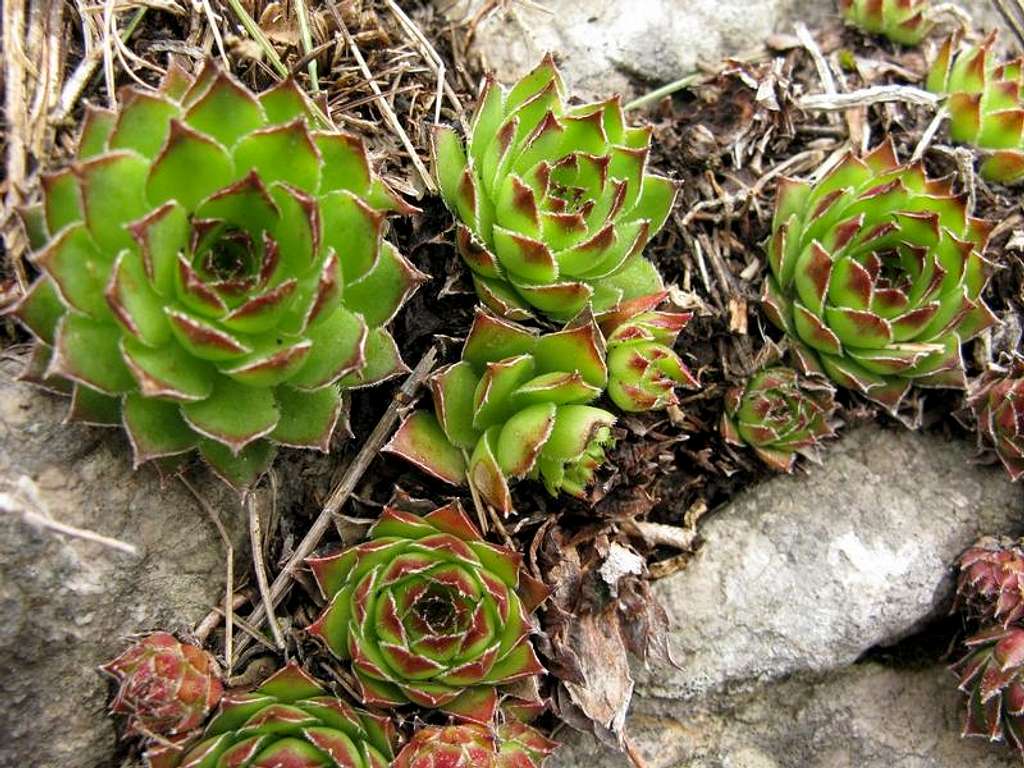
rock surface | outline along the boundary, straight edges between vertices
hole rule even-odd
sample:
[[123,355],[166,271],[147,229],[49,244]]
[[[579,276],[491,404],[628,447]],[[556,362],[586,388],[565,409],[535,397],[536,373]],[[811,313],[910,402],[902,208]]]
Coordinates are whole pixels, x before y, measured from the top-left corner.
[[[681,706],[678,702],[650,699],[636,701],[630,720],[632,739],[649,768],[1010,768],[1021,763],[1004,745],[991,745],[979,740],[961,740],[962,702],[950,673],[940,666],[916,670],[898,670],[867,662],[821,679],[794,679],[765,688],[714,708]],[[577,734],[571,734],[549,768],[625,768],[625,757]]]
[[[999,762],[978,762],[985,751],[958,752],[955,688],[941,675],[887,671],[868,666],[840,672],[806,691],[795,681],[768,686],[786,677],[841,670],[874,646],[894,643],[948,610],[953,585],[948,564],[980,534],[1021,532],[1021,492],[996,468],[971,467],[971,446],[933,436],[865,426],[850,431],[824,453],[824,465],[803,476],[777,478],[752,489],[701,527],[706,544],[685,571],[656,584],[655,590],[672,618],[670,645],[681,668],[638,671],[638,695],[627,729],[640,751],[651,756],[650,768],[730,766],[760,768],[811,766],[880,768],[892,765],[909,768],[1003,765]],[[583,737],[555,766],[583,765],[580,755],[603,752]],[[622,756],[607,753],[600,765],[624,765]],[[722,707],[736,709],[732,715],[720,715]]]
[[1009,482],[1000,468],[970,466],[971,448],[966,442],[946,442],[937,436],[866,426],[849,431],[823,454],[823,465],[802,476],[778,478],[751,489],[700,529],[707,542],[687,570],[656,585],[655,593],[672,611],[672,650],[682,670],[660,670],[637,683],[641,692],[683,700],[725,686],[772,679],[798,672],[827,670],[853,663],[869,647],[894,643],[948,609],[953,584],[948,564],[981,534],[1021,530],[1021,490]]
[[[163,487],[152,468],[132,473],[127,443],[113,430],[61,425],[67,402],[11,381],[11,365],[0,370],[0,491],[9,499],[0,509],[0,709],[3,726],[2,768],[94,768],[111,764],[115,742],[114,721],[106,716],[108,685],[95,669],[122,649],[129,634],[153,628],[184,630],[203,617],[217,600],[224,583],[224,554],[218,533],[194,499],[177,481]],[[37,513],[43,509],[57,521],[129,543],[138,549],[137,556],[35,526],[21,514],[26,507]],[[220,482],[210,477],[199,485],[227,525],[240,529],[237,500]],[[24,494],[36,494],[41,505],[21,505]]]
[[[756,50],[773,31],[790,31],[793,20],[802,20],[812,27],[836,15],[834,0],[646,0],[624,6],[621,0],[542,0],[502,4],[497,12],[485,14],[475,33],[474,48],[500,79],[509,83],[534,67],[545,51],[555,52],[573,92],[584,98],[604,98],[617,91],[628,98],[693,73],[701,62],[714,65],[722,58]],[[434,0],[452,20],[470,19],[484,8],[493,7],[492,0]],[[965,0],[959,4],[973,14],[979,26],[999,25],[999,15],[986,0]]]

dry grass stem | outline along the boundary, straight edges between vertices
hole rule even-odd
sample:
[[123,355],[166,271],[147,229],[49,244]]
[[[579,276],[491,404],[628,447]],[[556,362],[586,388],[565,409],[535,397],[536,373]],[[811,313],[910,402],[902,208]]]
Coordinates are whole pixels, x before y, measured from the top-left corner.
[[38,488],[30,477],[23,475],[13,481],[7,480],[2,481],[7,490],[0,490],[0,510],[12,514],[18,514],[28,524],[70,537],[90,542],[137,557],[141,554],[136,547],[129,543],[85,529],[62,523],[54,519],[47,506],[39,494]]
[[[400,411],[411,402],[419,388],[433,369],[437,358],[437,348],[431,348],[423,357],[401,387],[386,411],[336,487],[329,496],[316,520],[300,543],[269,589],[269,606],[277,606],[288,592],[293,581],[293,575],[320,543],[342,505],[346,502],[367,469],[379,453],[398,418]],[[257,629],[266,619],[267,613],[262,605],[256,607],[248,618],[250,624]],[[239,645],[239,653],[247,646],[243,638]]]

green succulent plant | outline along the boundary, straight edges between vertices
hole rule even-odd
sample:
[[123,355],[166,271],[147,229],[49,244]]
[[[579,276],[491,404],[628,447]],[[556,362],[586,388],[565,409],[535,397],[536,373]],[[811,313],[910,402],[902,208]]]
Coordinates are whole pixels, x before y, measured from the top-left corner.
[[988,262],[982,257],[991,224],[968,216],[965,198],[953,194],[950,180],[929,180],[920,164],[901,165],[889,140],[861,159],[850,153],[817,184],[786,178],[780,183],[768,251],[771,272],[765,283],[764,307],[771,321],[791,338],[793,351],[805,371],[825,372],[836,384],[855,390],[895,412],[911,385],[964,388],[965,382],[960,345],[996,321],[981,296],[988,278]]
[[291,78],[258,96],[216,65],[209,62],[195,79],[174,65],[157,91],[131,87],[122,90],[118,113],[92,108],[86,116],[75,159],[69,168],[43,177],[44,201],[24,214],[41,274],[12,312],[37,338],[26,378],[71,393],[70,419],[125,428],[138,463],[198,452],[232,485],[246,486],[269,466],[278,445],[326,450],[342,413],[342,391],[373,384],[407,370],[385,326],[424,278],[383,238],[386,214],[413,210],[372,174],[361,140],[320,126],[309,101]]
[[169,743],[155,746],[147,755],[150,768],[345,768],[389,768],[398,742],[397,729],[388,718],[361,710],[330,694],[293,661],[250,692],[229,691],[224,696],[219,710],[198,740],[182,744]]
[[598,318],[599,326],[606,336],[609,396],[618,407],[627,412],[659,410],[679,402],[674,389],[679,386],[695,389],[700,384],[672,348],[679,334],[693,316],[691,312],[674,312],[655,309],[667,297],[667,292],[660,292],[622,303],[620,307]]
[[509,480],[527,477],[541,480],[552,496],[563,491],[581,497],[614,441],[611,430],[616,416],[588,404],[599,397],[608,381],[603,335],[592,319],[544,336],[480,310],[463,347],[462,360],[439,370],[431,379],[434,413],[419,410],[406,419],[385,449],[406,459],[433,476],[453,484],[471,483],[485,500],[506,515],[513,510]]
[[499,700],[498,686],[544,672],[530,642],[532,609],[548,595],[544,587],[521,571],[522,558],[517,552],[487,543],[456,502],[422,516],[388,507],[371,529],[366,542],[331,556],[311,559],[309,563],[328,605],[309,630],[337,657],[350,662],[364,703],[392,708],[410,703],[443,711],[465,721],[487,725],[493,720]]
[[1008,62],[999,62],[994,51],[996,36],[994,32],[981,43],[958,53],[960,34],[955,34],[945,41],[929,71],[926,84],[929,91],[947,96],[946,107],[950,115],[950,135],[954,141],[980,148],[984,155],[979,170],[981,175],[988,180],[1010,185],[1024,181],[1024,77],[1024,59],[1019,58]]
[[749,446],[765,464],[778,471],[791,472],[798,455],[816,447],[822,440],[835,434],[829,420],[836,407],[833,388],[823,378],[802,376],[796,371],[786,366],[774,365],[756,373],[742,386],[729,388],[726,393],[720,431],[726,441],[735,446]]
[[605,311],[628,299],[661,290],[661,279],[653,265],[641,256],[642,250],[667,219],[677,192],[675,182],[646,172],[651,129],[627,127],[619,98],[572,107],[566,105],[564,83],[550,55],[508,91],[488,78],[481,94],[465,147],[456,129],[438,126],[434,136],[434,168],[443,199],[457,218],[456,247],[470,268],[478,295],[494,312],[511,319],[524,319],[536,313],[567,321],[590,302],[595,313]]
[[883,35],[893,41],[904,45],[913,46],[918,44],[927,36],[934,26],[927,16],[930,0],[839,0],[840,11],[846,21],[859,27],[870,33]]
[[428,726],[417,731],[396,758],[393,768],[539,768],[544,764],[546,757],[556,750],[557,745],[530,726],[515,720],[510,720],[495,729],[472,723],[440,727]]

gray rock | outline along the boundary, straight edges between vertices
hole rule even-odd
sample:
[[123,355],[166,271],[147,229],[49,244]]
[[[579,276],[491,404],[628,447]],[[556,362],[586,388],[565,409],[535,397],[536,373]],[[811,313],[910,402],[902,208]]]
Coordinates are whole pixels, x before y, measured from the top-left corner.
[[[61,425],[66,402],[10,380],[10,365],[0,370],[0,491],[10,496],[36,493],[40,503],[56,521],[127,542],[138,549],[138,557],[38,527],[25,520],[20,502],[0,506],[0,720],[4,725],[0,764],[4,768],[92,768],[111,764],[115,741],[114,721],[106,716],[108,685],[95,668],[123,649],[127,635],[150,629],[186,630],[216,603],[225,581],[222,541],[202,510],[178,482],[162,485],[152,468],[132,472],[127,443],[117,431]],[[240,530],[237,498],[210,476],[197,482],[229,528]]]
[[[1010,768],[1021,763],[1006,746],[959,738],[963,703],[951,674],[939,666],[916,670],[898,670],[871,663],[855,666],[819,679],[791,679],[711,708],[665,700],[639,699],[630,718],[632,739],[648,768],[969,768]],[[622,768],[629,763],[620,755],[579,734],[563,734],[564,747],[550,762],[550,768]]]
[[[655,590],[671,616],[671,645],[680,669],[637,670],[638,693],[626,727],[633,744],[653,768],[949,768],[1011,765],[999,752],[959,742],[959,701],[951,678],[940,669],[921,671],[890,670],[872,664],[846,668],[871,647],[894,643],[948,610],[953,586],[949,563],[981,533],[1013,533],[1021,530],[1021,490],[1008,481],[1000,469],[971,466],[971,446],[929,435],[862,425],[824,452],[824,464],[801,476],[776,478],[750,490],[702,525],[705,545],[686,570],[657,584]],[[586,764],[594,768],[625,765],[624,758],[577,734],[554,767]]]
[[637,689],[645,694],[685,700],[723,687],[743,686],[800,672],[828,670],[851,664],[868,648],[894,643],[948,609],[952,588],[950,562],[982,533],[1007,533],[1021,527],[1021,492],[999,468],[971,466],[971,446],[929,435],[865,426],[852,430],[824,452],[824,463],[805,475],[773,479],[747,492],[703,526],[704,547],[685,571],[658,583],[654,590],[671,614],[671,648],[681,668],[641,674]]
[[[700,62],[715,65],[721,58],[758,50],[773,31],[791,31],[794,20],[802,20],[812,27],[836,16],[834,0],[648,0],[624,5],[621,0],[542,0],[504,4],[505,10],[486,15],[475,31],[474,49],[503,82],[511,82],[535,66],[545,51],[555,52],[573,92],[584,98],[602,98],[617,92],[629,97],[695,72]],[[434,0],[454,21],[472,18],[481,8],[493,4],[488,0]],[[980,26],[999,25],[999,15],[986,0],[966,0],[960,4],[973,14]]]

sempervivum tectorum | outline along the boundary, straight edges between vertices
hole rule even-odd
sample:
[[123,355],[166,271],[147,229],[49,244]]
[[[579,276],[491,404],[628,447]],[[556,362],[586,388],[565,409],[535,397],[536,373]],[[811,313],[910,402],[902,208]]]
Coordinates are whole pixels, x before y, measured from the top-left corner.
[[917,45],[925,38],[933,26],[926,15],[931,0],[840,0],[839,5],[844,18],[849,22],[873,34],[881,34],[895,42],[907,45]]
[[957,590],[957,603],[968,610],[971,615],[986,622],[998,622],[1003,628],[1024,619],[1024,550],[1019,541],[986,537],[965,551],[956,562],[959,572]]
[[791,472],[798,455],[814,448],[823,440],[835,434],[829,419],[836,408],[833,387],[819,377],[803,376],[789,367],[775,366],[755,373],[744,386],[730,388],[726,393],[720,431],[727,442],[739,446],[748,446],[769,466],[778,471]]
[[548,757],[558,746],[533,728],[513,719],[493,730],[480,724],[464,724],[445,727],[426,727],[419,730],[401,750],[392,768],[540,768]]
[[152,768],[389,768],[398,741],[396,729],[389,719],[354,707],[333,695],[292,662],[251,692],[227,692],[218,713],[208,725],[199,741],[178,749],[170,745],[158,745],[147,755]]
[[645,246],[666,221],[676,195],[676,185],[669,179],[646,173],[651,129],[627,127],[619,98],[572,107],[566,105],[565,86],[550,55],[508,91],[489,78],[479,99],[466,146],[455,129],[437,127],[434,140],[435,171],[443,198],[457,218],[457,247],[471,270],[479,297],[495,312],[517,320],[536,312],[565,321],[591,302],[596,313],[611,308],[621,300],[656,292],[662,281],[652,264],[640,256]]
[[337,658],[350,661],[364,702],[382,706],[400,706],[411,702],[423,707],[443,710],[465,721],[490,724],[499,700],[498,686],[543,672],[532,646],[530,612],[547,593],[521,571],[521,555],[486,542],[458,504],[451,504],[421,516],[388,507],[370,531],[368,541],[333,556],[311,559],[310,564],[329,605],[310,629]]
[[321,127],[307,98],[291,79],[257,96],[215,65],[208,63],[195,80],[173,65],[159,90],[124,89],[119,112],[89,111],[72,166],[43,178],[44,203],[25,213],[41,275],[13,311],[38,340],[28,376],[56,385],[72,385],[71,418],[126,428],[137,463],[198,450],[222,477],[239,487],[248,484],[270,464],[277,444],[326,450],[342,410],[341,390],[376,383],[406,369],[385,326],[423,278],[382,236],[387,212],[409,208],[372,174],[360,140]]
[[463,349],[461,360],[438,371],[431,380],[435,413],[419,410],[404,422],[386,449],[402,456],[433,476],[458,485],[470,480],[486,501],[507,515],[512,509],[509,480],[525,477],[540,479],[553,496],[562,491],[582,497],[614,441],[611,430],[616,419],[610,412],[587,404],[599,397],[608,380],[603,337],[593,319],[541,337],[525,328],[482,311],[477,314]]
[[1007,372],[988,371],[975,385],[969,401],[976,417],[977,430],[982,443],[993,448],[1014,482],[1024,475],[1024,359],[1016,357]]
[[142,734],[169,737],[190,733],[201,726],[210,712],[220,701],[223,690],[213,658],[200,648],[181,642],[167,632],[157,632],[132,645],[114,660],[102,666],[101,670],[115,678],[119,686],[111,707],[112,713],[128,715],[128,729]]
[[959,679],[960,688],[968,697],[967,710],[963,731],[963,736],[979,736],[994,740],[1005,740],[1024,754],[1024,681],[1021,676],[1024,671],[1024,629],[1017,627],[1006,628],[995,627],[984,630],[965,641],[968,651],[967,655],[950,667]]
[[960,35],[952,35],[943,45],[928,74],[927,89],[933,92],[947,95],[946,107],[950,116],[950,135],[954,141],[971,145],[983,150],[984,157],[979,172],[987,179],[1005,184],[1015,184],[1024,180],[1024,116],[1022,59],[999,63],[994,50],[996,36],[994,32],[981,43],[957,54]]
[[765,308],[771,320],[795,342],[793,349],[805,370],[821,370],[838,385],[851,388],[895,412],[911,385],[964,388],[965,384],[960,345],[996,321],[980,296],[987,281],[987,263],[982,255],[991,226],[968,215],[965,199],[953,194],[949,180],[928,180],[921,164],[899,165],[893,143],[888,140],[862,159],[850,153],[817,184],[787,178],[780,183],[769,249],[770,276],[766,279]]
[[660,292],[626,302],[598,318],[599,325],[606,337],[608,376],[608,393],[613,402],[624,411],[634,412],[659,410],[679,402],[674,390],[678,385],[693,389],[699,386],[696,379],[672,348],[679,334],[693,316],[691,312],[675,312],[655,309],[666,298],[668,292]]

